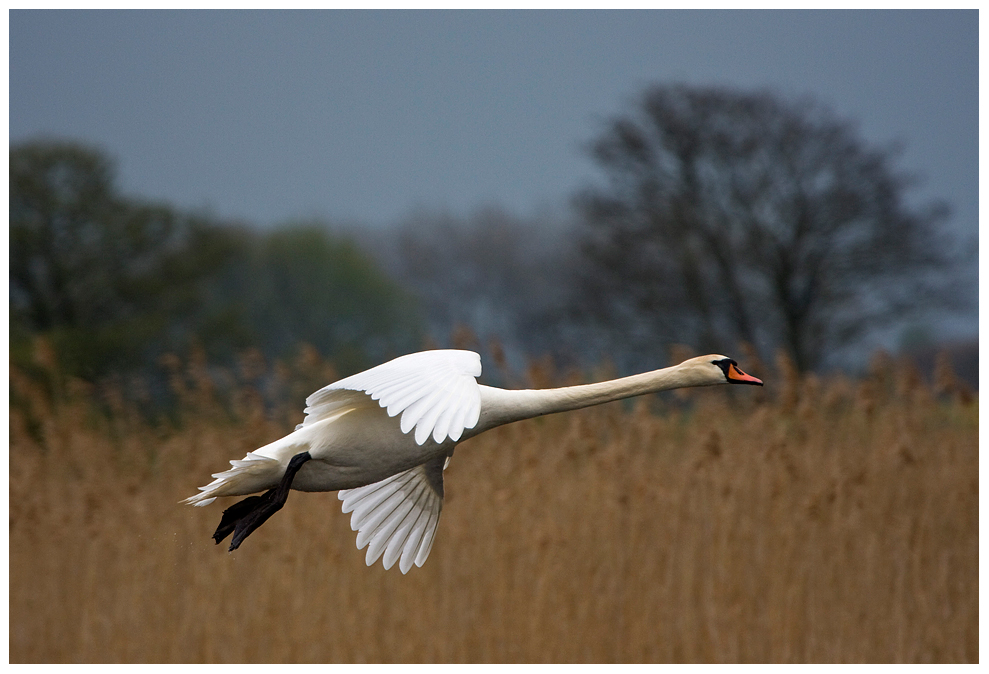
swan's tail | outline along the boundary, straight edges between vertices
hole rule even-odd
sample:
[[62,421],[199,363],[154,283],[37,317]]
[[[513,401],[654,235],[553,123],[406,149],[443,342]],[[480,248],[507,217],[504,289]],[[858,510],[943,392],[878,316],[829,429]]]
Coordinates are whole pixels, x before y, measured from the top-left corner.
[[285,471],[285,466],[276,459],[250,452],[241,460],[231,460],[232,469],[219,473],[213,474],[214,481],[205,486],[199,487],[200,493],[181,501],[181,503],[197,506],[207,506],[220,496],[234,496],[251,494],[271,488],[277,484]]

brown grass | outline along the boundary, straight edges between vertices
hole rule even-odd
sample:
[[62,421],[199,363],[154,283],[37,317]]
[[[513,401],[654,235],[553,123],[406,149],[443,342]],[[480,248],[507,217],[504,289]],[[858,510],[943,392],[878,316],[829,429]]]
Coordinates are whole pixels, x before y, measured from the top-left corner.
[[[10,443],[10,661],[15,662],[974,662],[978,660],[978,402],[961,398],[941,381],[936,394],[904,367],[881,361],[866,381],[797,379],[782,362],[764,390],[702,390],[664,399],[612,405],[503,427],[461,445],[447,473],[447,501],[436,544],[426,565],[406,575],[366,565],[335,494],[293,494],[284,508],[232,555],[209,540],[223,507],[192,508],[176,504],[228,460],[284,434],[301,415],[302,386],[332,374],[317,362],[280,373],[288,406],[265,412],[257,391],[243,384],[222,396],[197,358],[189,366],[169,362],[182,405],[172,424],[148,423],[127,396],[70,382],[54,399],[22,372],[13,371]],[[247,362],[237,378],[257,377]]]

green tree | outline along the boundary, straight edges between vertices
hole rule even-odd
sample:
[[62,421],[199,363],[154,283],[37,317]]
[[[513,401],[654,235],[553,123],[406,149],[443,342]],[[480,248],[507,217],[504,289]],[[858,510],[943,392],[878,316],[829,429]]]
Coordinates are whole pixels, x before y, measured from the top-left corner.
[[99,151],[69,142],[31,142],[10,148],[10,309],[14,353],[29,335],[44,334],[50,338],[66,372],[92,378],[114,370],[137,366],[156,350],[173,347],[194,329],[187,318],[195,312],[202,280],[212,274],[237,245],[231,231],[206,220],[179,215],[166,206],[124,198],[115,190],[113,163]]
[[223,224],[209,218],[182,214],[168,207],[122,196],[115,190],[113,165],[102,152],[73,143],[33,142],[10,148],[10,302],[12,354],[24,360],[32,336],[43,335],[52,342],[64,372],[93,380],[108,373],[150,366],[166,351],[183,351],[195,342],[218,362],[230,362],[243,347],[258,347],[269,357],[289,356],[303,342],[313,345],[344,371],[355,370],[422,345],[415,303],[348,236],[336,235],[321,223],[291,224],[271,232]]
[[331,358],[342,371],[351,371],[419,347],[421,336],[415,304],[410,294],[405,293],[348,237],[333,233],[322,223],[288,224],[271,232],[254,232],[249,247],[229,265],[225,274],[212,285],[213,301],[218,306],[231,308],[246,330],[244,338],[272,356],[287,356],[302,342],[309,343]]

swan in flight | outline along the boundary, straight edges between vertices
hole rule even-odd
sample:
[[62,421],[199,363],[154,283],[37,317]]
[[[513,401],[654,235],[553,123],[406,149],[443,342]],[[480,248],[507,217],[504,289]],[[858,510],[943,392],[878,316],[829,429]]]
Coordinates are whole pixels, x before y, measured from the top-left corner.
[[403,575],[414,565],[422,567],[432,547],[443,502],[443,473],[458,443],[497,426],[521,420],[670,389],[723,384],[763,385],[760,380],[741,371],[734,360],[720,355],[697,356],[676,366],[599,383],[540,390],[507,390],[477,384],[482,365],[478,353],[460,350],[436,350],[405,355],[329,385],[307,397],[304,420],[291,434],[247,454],[243,460],[230,460],[231,469],[212,475],[216,479],[182,502],[205,507],[218,497],[255,494],[225,509],[213,537],[217,544],[232,533],[231,551],[284,505],[290,489],[302,491],[337,491],[345,513],[351,513],[359,550],[367,546],[366,563],[371,566],[381,555],[386,570],[398,562]]

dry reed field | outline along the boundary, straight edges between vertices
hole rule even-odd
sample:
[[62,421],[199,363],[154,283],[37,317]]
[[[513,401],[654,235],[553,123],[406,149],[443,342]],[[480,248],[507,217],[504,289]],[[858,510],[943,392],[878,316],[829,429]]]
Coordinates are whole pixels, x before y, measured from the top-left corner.
[[[11,371],[10,478],[10,662],[974,662],[978,660],[978,401],[958,391],[945,367],[931,388],[908,367],[881,358],[863,380],[797,378],[783,360],[774,369],[741,363],[768,382],[764,390],[705,389],[583,410],[503,427],[460,445],[446,474],[446,501],[435,546],[425,566],[407,574],[366,566],[335,494],[293,493],[284,508],[232,555],[209,539],[228,500],[200,509],[177,504],[228,462],[282,435],[301,420],[304,396],[335,377],[311,352],[290,366],[267,366],[247,359],[238,372],[208,372],[201,358],[168,361],[179,406],[167,418],[147,419],[145,398],[131,386],[91,388],[70,380],[52,396],[23,371]],[[282,405],[264,404],[258,383],[267,371],[266,392],[275,388]],[[534,368],[530,385],[551,383]]]

